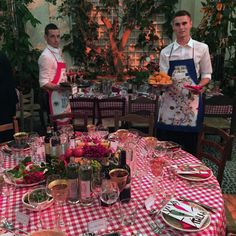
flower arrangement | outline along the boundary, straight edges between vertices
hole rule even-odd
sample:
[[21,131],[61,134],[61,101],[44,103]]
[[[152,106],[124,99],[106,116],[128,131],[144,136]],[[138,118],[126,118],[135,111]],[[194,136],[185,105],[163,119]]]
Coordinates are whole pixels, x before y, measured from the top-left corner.
[[105,146],[101,143],[95,145],[91,145],[85,144],[83,147],[83,156],[86,158],[91,159],[95,159],[100,160],[105,157],[109,156],[112,152],[113,151],[109,148]]

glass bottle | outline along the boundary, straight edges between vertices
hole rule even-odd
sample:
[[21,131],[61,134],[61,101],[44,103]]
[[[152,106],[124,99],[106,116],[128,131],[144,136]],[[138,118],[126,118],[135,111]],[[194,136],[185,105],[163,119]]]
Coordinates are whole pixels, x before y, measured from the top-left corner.
[[51,159],[57,159],[57,157],[59,157],[61,153],[61,145],[60,138],[57,132],[57,128],[55,125],[54,128],[53,134],[50,140],[50,147],[51,147],[50,151]]
[[127,178],[126,186],[125,187],[120,193],[120,201],[124,200],[125,199],[129,201],[131,197],[131,172],[130,168],[128,164],[126,164],[126,152],[125,150],[121,150],[119,160],[119,168],[125,169],[127,170],[129,174]]
[[79,199],[81,204],[85,206],[88,206],[92,204],[93,202],[91,186],[92,176],[92,168],[89,162],[90,161],[83,161],[85,162],[81,164],[79,168]]
[[52,136],[52,130],[50,126],[48,126],[47,129],[46,134],[44,139],[45,153],[46,163],[50,164],[51,162],[50,147],[50,140]]
[[72,204],[75,204],[79,202],[79,198],[78,177],[78,166],[75,162],[74,164],[72,161],[68,164],[67,168],[67,172],[68,186],[68,202]]

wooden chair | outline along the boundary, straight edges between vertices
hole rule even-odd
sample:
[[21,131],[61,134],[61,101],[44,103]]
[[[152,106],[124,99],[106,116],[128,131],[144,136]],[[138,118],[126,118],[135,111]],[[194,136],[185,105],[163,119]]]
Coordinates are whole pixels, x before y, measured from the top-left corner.
[[204,113],[204,123],[205,125],[218,128],[223,129],[227,131],[231,134],[232,134],[236,133],[236,99],[231,98],[227,96],[221,95],[217,96],[214,96],[205,100]]
[[81,115],[81,117],[85,117],[90,118],[92,119],[92,123],[95,124],[95,116],[96,102],[96,98],[92,98],[76,97],[72,96],[70,99],[71,112],[75,114]]
[[[66,124],[72,124],[75,131],[86,131],[88,122],[86,114],[81,115],[80,113],[75,113],[75,112],[73,113],[64,113],[56,115],[51,115],[49,116],[51,124],[55,125],[56,124],[57,126],[57,121],[63,119],[67,118]],[[81,123],[82,121],[82,125]]]
[[[148,117],[140,116],[142,115],[133,114],[129,114],[122,116],[121,116],[117,114],[115,116],[115,130],[117,130],[121,127],[121,128],[123,128],[125,127],[122,127],[122,123],[127,123],[128,125],[128,129],[132,128],[132,123],[139,124],[143,124],[141,125],[148,124],[149,130],[148,129],[148,134],[146,135],[141,131],[139,129],[138,132],[142,135],[140,136],[153,136],[154,126],[154,116],[152,112]],[[120,125],[120,121],[121,122],[121,126]]]
[[[109,98],[97,99],[98,116],[98,120],[97,124],[103,124],[104,126],[104,122],[106,118],[113,118],[114,121],[115,114],[117,114],[121,116],[125,115],[125,109],[126,99],[122,97],[113,97]],[[111,127],[111,124],[110,125]]]
[[199,132],[197,151],[197,157],[201,160],[205,158],[214,163],[218,168],[217,179],[221,186],[226,162],[230,155],[231,155],[234,136],[227,133],[224,130],[217,128],[206,126],[204,125],[200,133]]
[[31,88],[30,92],[26,94],[23,94],[21,90],[19,93],[19,97],[20,109],[21,110],[17,111],[16,116],[19,120],[20,122],[20,129],[21,131],[25,131],[25,120],[28,119],[30,120],[30,131],[34,130],[33,129],[33,118],[38,114],[40,118],[42,125],[44,125],[43,113],[39,104],[36,104],[34,101],[34,90],[35,89]]
[[223,194],[223,197],[225,206],[226,224],[226,235],[236,235],[236,194]]
[[135,98],[137,99],[132,99],[131,95],[130,97],[129,95],[128,108],[128,113],[137,114],[143,116],[149,116],[152,112],[154,115],[154,119],[158,118],[157,117],[158,109],[158,96],[156,99],[152,99],[147,97],[142,96]]
[[[10,123],[0,125],[0,136],[2,132],[11,131],[12,129],[13,133],[15,133],[19,132],[19,130],[18,121],[16,117],[14,115],[13,119],[14,120]],[[1,144],[1,145],[5,143],[6,142],[2,143]]]

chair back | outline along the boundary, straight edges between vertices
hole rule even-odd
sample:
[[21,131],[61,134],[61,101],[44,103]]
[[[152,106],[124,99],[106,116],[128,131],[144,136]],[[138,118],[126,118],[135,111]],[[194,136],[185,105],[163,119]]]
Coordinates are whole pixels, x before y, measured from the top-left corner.
[[[68,124],[72,124],[75,131],[85,131],[87,127],[87,123],[88,123],[86,114],[76,113],[61,113],[63,114],[51,115],[49,116],[51,124],[56,125],[57,125],[57,121],[66,118],[68,118]],[[81,125],[81,121],[82,119],[82,123]]]
[[11,131],[12,129],[13,133],[15,133],[19,132],[19,128],[17,119],[14,115],[12,122],[10,123],[0,125],[0,133],[2,132]]
[[217,165],[218,169],[217,179],[220,184],[221,185],[226,162],[230,157],[232,150],[233,141],[234,137],[233,135],[230,135],[223,130],[221,129],[204,125],[202,129],[199,134],[198,141],[197,152],[197,156],[200,160],[205,159],[209,160],[209,161],[215,163],[213,164]]
[[128,112],[134,114],[138,114],[144,116],[149,116],[152,112],[154,115],[154,119],[158,118],[157,117],[158,109],[158,97],[157,97],[154,99],[142,96],[135,98],[137,99],[132,99],[131,95],[129,98],[128,107]]
[[[148,124],[148,134],[146,135],[141,131],[138,130],[138,131],[141,135],[142,136],[153,136],[154,126],[154,116],[152,112],[149,116],[145,117],[140,115],[134,114],[129,114],[122,116],[121,116],[118,114],[115,115],[115,130],[117,130],[120,128],[125,128],[123,127],[122,126],[122,124],[127,123],[128,125],[128,129],[132,128],[132,123],[139,124]],[[119,123],[121,122],[121,127]]]
[[33,128],[33,113],[34,107],[33,109],[34,103],[34,91],[32,87],[30,91],[30,92],[24,95],[22,91],[20,91],[19,96],[20,109],[19,113],[16,114],[17,118],[19,118],[20,122],[20,127],[21,131],[24,131],[25,129],[25,125],[24,120],[28,118],[30,118],[30,129],[32,132]]
[[219,96],[214,96],[205,100],[204,113],[204,125],[220,128],[225,130],[229,130],[229,133],[232,134],[236,131],[236,99],[234,99],[224,95],[217,95]]
[[109,98],[97,99],[98,115],[98,124],[102,124],[102,120],[105,118],[114,118],[115,114],[122,116],[125,114],[125,109],[126,99],[122,97],[113,97]]
[[70,100],[71,112],[75,114],[79,115],[82,117],[92,118],[92,123],[95,124],[95,116],[96,102],[96,98],[91,98],[77,97],[73,96],[69,98],[71,99]]

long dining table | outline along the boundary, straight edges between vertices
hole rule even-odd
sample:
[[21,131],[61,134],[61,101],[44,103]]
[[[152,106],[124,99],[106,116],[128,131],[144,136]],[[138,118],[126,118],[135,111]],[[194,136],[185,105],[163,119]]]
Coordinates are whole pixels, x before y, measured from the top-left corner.
[[[226,223],[224,208],[224,202],[222,196],[221,189],[216,178],[213,176],[200,184],[197,183],[192,185],[182,178],[178,178],[175,193],[175,197],[182,196],[186,198],[200,202],[218,209],[215,213],[210,212],[210,222],[209,226],[202,230],[191,232],[187,232],[173,228],[165,223],[160,213],[155,219],[155,223],[164,228],[159,235],[168,235],[174,236],[180,235],[203,236],[201,235],[224,236]],[[127,226],[122,226],[120,221],[108,222],[107,228],[94,233],[101,235],[112,232],[118,232],[122,235],[158,235],[153,230],[150,223],[154,221],[153,216],[150,215],[150,211],[145,207],[145,203],[149,197],[153,195],[153,175],[149,170],[145,175],[141,176],[137,174],[133,176],[131,184],[131,193],[133,201],[138,203],[137,214],[134,224]],[[95,200],[92,206],[82,206],[80,203],[75,205],[67,203],[61,207],[64,223],[61,230],[69,236],[85,235],[88,231],[88,223],[101,219],[106,219],[108,215],[107,207],[101,207],[98,200]],[[36,230],[39,223],[39,213],[25,208],[21,201],[22,197],[29,189],[29,187],[17,187],[8,197],[0,196],[0,211],[2,215],[5,214],[8,220],[14,223],[14,225],[30,233]],[[171,160],[171,165],[175,164],[194,163],[201,163],[197,158],[181,149],[177,158]],[[141,173],[137,170],[142,170],[143,166],[142,161],[145,156],[146,152],[143,151],[144,143],[140,141],[136,146],[135,155],[136,162],[135,173]],[[19,212],[29,216],[29,222],[26,226],[18,222],[17,217]],[[16,164],[16,160],[8,156],[4,161],[4,168],[13,168]],[[54,208],[54,204],[51,207],[43,211],[44,220],[51,221],[51,213]],[[210,188],[204,186],[207,183],[216,187]]]

